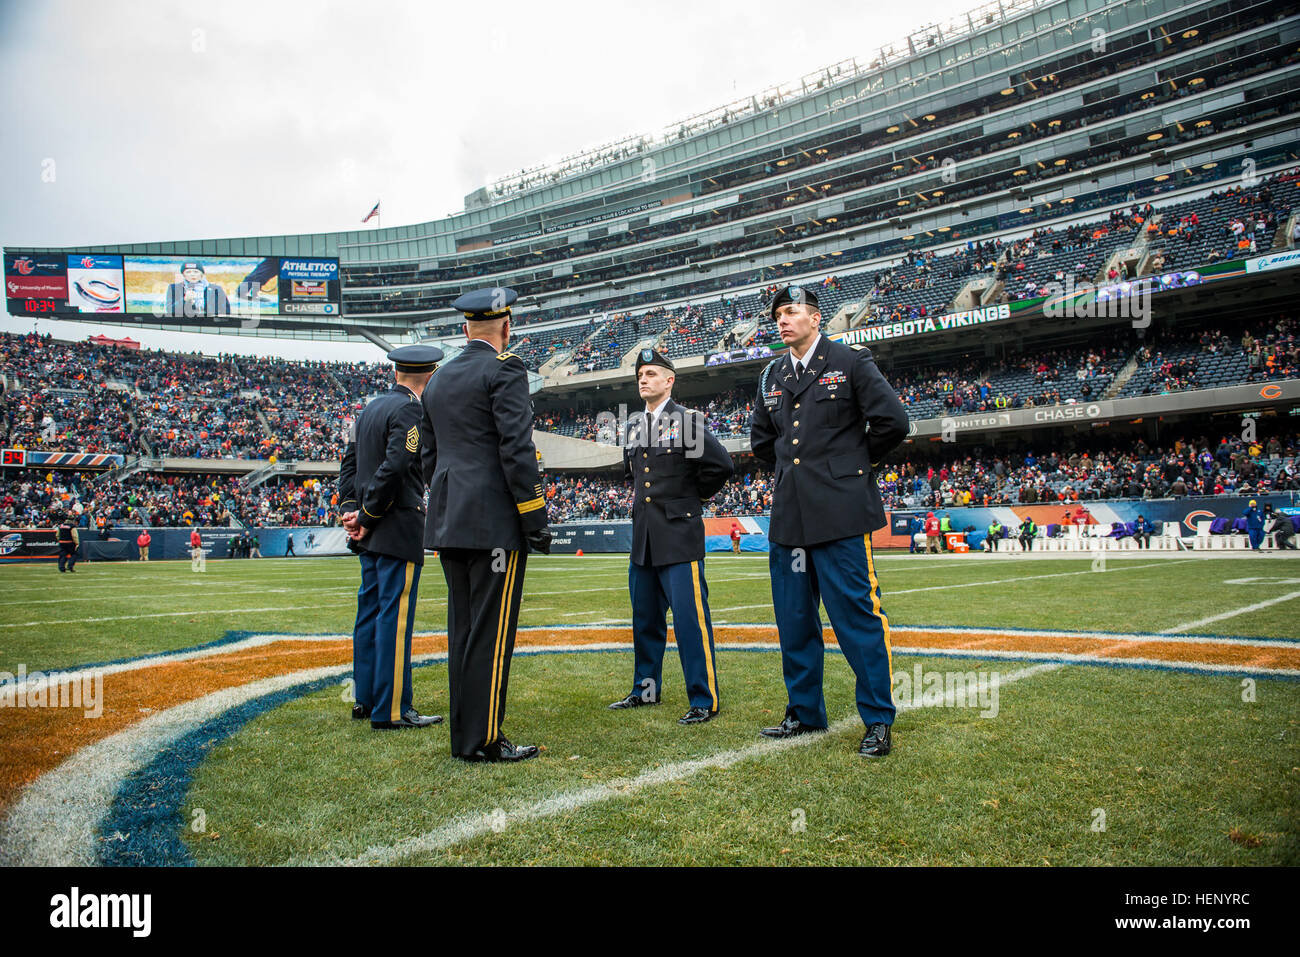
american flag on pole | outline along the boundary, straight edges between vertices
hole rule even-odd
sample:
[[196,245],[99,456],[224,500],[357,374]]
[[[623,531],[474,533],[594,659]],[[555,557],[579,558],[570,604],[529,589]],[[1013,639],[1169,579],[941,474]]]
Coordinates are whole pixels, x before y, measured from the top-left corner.
[[380,211],[380,204],[378,201],[374,207],[366,217],[361,221],[363,225],[379,215]]

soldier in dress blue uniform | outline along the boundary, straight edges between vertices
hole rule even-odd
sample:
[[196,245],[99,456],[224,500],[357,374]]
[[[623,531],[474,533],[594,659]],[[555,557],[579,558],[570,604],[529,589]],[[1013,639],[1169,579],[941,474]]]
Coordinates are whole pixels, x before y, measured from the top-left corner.
[[533,415],[525,363],[505,349],[510,339],[510,305],[517,299],[514,290],[498,287],[464,294],[452,304],[465,315],[466,348],[440,369],[421,399],[432,439],[426,453],[425,476],[430,482],[424,546],[437,550],[448,588],[450,730],[452,755],[468,761],[517,761],[537,756],[537,746],[514,746],[503,734],[506,696],[528,548],[549,554],[551,538],[532,431]]
[[396,383],[390,391],[372,400],[356,420],[354,440],[348,444],[340,470],[340,510],[352,547],[360,556],[362,576],[353,641],[355,694],[354,719],[370,719],[372,729],[423,728],[441,721],[441,716],[423,716],[413,707],[411,684],[411,643],[420,575],[424,561],[423,538],[425,502],[421,452],[426,443],[420,397],[443,354],[437,348],[414,345],[392,350],[387,357],[394,362]]
[[762,729],[763,735],[781,738],[827,728],[827,716],[822,687],[824,647],[818,600],[825,603],[838,643],[856,676],[856,703],[866,729],[858,754],[880,758],[889,752],[894,714],[890,633],[873,559],[870,533],[887,524],[873,470],[907,435],[909,422],[906,411],[865,347],[845,345],[820,336],[821,315],[814,292],[802,286],[789,286],[776,293],[770,308],[788,352],[764,368],[751,427],[751,447],[756,459],[775,464],[776,472],[769,528],[771,582],[788,697],[785,717],[779,726]]
[[662,667],[667,635],[666,611],[672,608],[674,631],[691,706],[679,724],[704,723],[719,711],[717,670],[704,569],[705,541],[702,503],[718,492],[734,471],[729,454],[708,430],[703,414],[676,404],[670,396],[676,373],[672,362],[654,349],[643,349],[636,363],[637,386],[646,412],[632,416],[626,426],[624,450],[625,479],[631,480],[633,492],[633,541],[629,570],[635,661],[632,693],[608,707],[615,711],[659,702],[662,689]]

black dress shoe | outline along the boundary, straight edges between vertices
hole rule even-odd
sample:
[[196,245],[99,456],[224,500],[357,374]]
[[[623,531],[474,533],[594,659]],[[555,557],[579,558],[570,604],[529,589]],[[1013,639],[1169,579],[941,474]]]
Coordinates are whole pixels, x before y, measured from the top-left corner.
[[869,725],[858,749],[858,755],[874,758],[887,756],[891,749],[891,727],[883,723],[874,723]]
[[656,705],[660,703],[658,698],[651,700],[646,700],[637,692],[632,692],[623,699],[613,703],[608,706],[608,710],[620,710],[638,707],[644,705]]
[[685,725],[708,722],[719,712],[702,707],[691,707],[685,715],[677,721],[680,725]]
[[825,731],[827,728],[810,726],[802,723],[791,713],[787,713],[779,726],[762,728],[760,733],[765,736],[775,738],[785,738],[809,733]]
[[539,754],[539,748],[533,745],[515,746],[503,737],[498,741],[465,755],[458,756],[463,760],[473,762],[516,762],[535,757]]
[[419,728],[431,726],[443,722],[443,717],[439,715],[424,716],[418,713],[415,709],[411,708],[404,712],[398,721],[371,721],[371,728],[377,730],[385,730],[409,728]]
[[359,705],[354,705],[351,716],[353,720],[363,720],[369,718],[371,714],[370,708]]

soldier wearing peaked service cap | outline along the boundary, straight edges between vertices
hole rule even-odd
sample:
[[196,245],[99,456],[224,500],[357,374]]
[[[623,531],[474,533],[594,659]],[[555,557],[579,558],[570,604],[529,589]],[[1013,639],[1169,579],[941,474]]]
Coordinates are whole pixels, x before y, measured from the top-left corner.
[[909,423],[905,409],[865,347],[851,347],[820,336],[821,315],[815,294],[794,284],[779,291],[770,307],[788,352],[763,369],[751,429],[751,448],[756,459],[777,467],[770,520],[770,574],[788,701],[784,720],[778,726],[762,729],[764,736],[782,738],[828,727],[822,682],[824,645],[819,605],[823,600],[840,646],[857,679],[856,702],[866,730],[858,751],[863,757],[882,757],[890,751],[894,713],[889,622],[884,613],[869,534],[886,523],[873,470],[906,437]]
[[362,575],[353,639],[355,696],[353,719],[369,718],[373,729],[425,727],[442,721],[440,716],[421,716],[412,704],[411,673],[411,644],[420,575],[424,559],[423,541],[425,490],[421,453],[428,441],[419,399],[443,353],[435,347],[412,345],[392,350],[386,357],[395,364],[395,387],[372,400],[356,420],[354,440],[348,444],[340,470],[340,508],[351,546],[360,556]]
[[672,362],[654,349],[643,349],[636,363],[637,386],[646,410],[629,418],[624,446],[624,475],[633,485],[633,542],[629,568],[629,586],[633,617],[634,663],[633,691],[608,707],[615,711],[659,702],[667,634],[666,614],[670,609],[690,707],[679,723],[686,725],[708,722],[720,709],[716,663],[704,570],[705,539],[702,515],[704,502],[718,492],[734,471],[730,456],[708,429],[702,414],[676,404],[670,396],[676,374]]
[[431,436],[424,474],[430,482],[424,546],[437,550],[448,588],[448,619],[451,750],[454,756],[469,761],[518,761],[538,755],[537,746],[514,746],[503,734],[506,696],[528,548],[549,554],[551,540],[532,430],[532,413],[526,364],[506,348],[510,338],[510,307],[517,298],[513,289],[497,287],[465,293],[452,304],[465,315],[466,349],[441,367],[421,399]]

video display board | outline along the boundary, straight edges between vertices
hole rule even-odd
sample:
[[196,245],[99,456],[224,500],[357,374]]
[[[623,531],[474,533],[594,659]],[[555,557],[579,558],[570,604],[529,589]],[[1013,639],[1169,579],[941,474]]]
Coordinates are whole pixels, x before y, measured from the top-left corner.
[[208,325],[235,324],[262,317],[339,315],[342,309],[339,260],[309,257],[190,256],[101,253],[45,253],[6,251],[4,261],[7,308],[12,315],[75,315],[120,316],[122,321],[161,322]]

